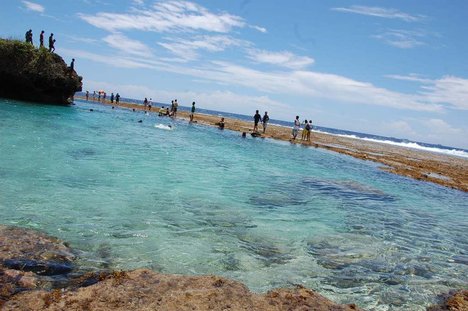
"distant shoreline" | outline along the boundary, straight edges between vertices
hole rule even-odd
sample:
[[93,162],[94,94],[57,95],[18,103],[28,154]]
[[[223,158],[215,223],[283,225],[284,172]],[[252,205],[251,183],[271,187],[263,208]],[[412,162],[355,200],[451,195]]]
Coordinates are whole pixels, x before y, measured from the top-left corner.
[[[380,168],[389,172],[419,180],[435,183],[443,186],[468,192],[468,163],[467,159],[394,145],[341,136],[315,131],[311,132],[311,142],[300,141],[300,133],[295,141],[291,141],[291,128],[269,124],[265,134],[261,134],[261,138],[269,138],[281,140],[310,147],[321,148],[352,156],[359,159],[385,164]],[[225,117],[225,129],[241,132],[252,133],[253,123],[231,118]],[[124,102],[115,103],[111,104],[108,100],[104,102],[90,99],[90,102],[143,111],[145,107],[139,104]],[[220,120],[219,116],[196,113],[194,120],[198,123],[213,126]],[[178,111],[177,118],[189,120],[189,112],[184,111]],[[150,113],[158,113],[160,107],[154,105]],[[76,99],[87,100],[82,96],[75,96]],[[263,130],[260,124],[259,129]]]

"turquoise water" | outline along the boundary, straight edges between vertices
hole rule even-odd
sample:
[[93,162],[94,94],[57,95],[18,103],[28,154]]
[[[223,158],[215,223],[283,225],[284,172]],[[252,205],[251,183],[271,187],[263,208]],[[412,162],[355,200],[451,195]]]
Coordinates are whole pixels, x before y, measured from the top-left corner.
[[0,223],[40,229],[67,241],[79,251],[81,264],[90,267],[124,269],[147,267],[166,273],[199,274],[216,274],[242,281],[255,291],[263,292],[276,287],[300,284],[314,289],[338,302],[354,302],[370,310],[423,310],[440,292],[468,286],[468,194],[379,171],[376,164],[318,149],[301,147],[271,140],[241,138],[239,133],[133,112],[79,101],[72,107],[42,106],[0,99]]

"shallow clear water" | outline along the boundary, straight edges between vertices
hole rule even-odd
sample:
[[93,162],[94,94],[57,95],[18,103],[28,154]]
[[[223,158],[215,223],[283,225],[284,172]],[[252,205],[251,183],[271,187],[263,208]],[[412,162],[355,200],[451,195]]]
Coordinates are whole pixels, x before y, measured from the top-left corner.
[[[166,273],[201,274],[216,274],[240,280],[253,290],[262,292],[276,287],[300,284],[314,289],[338,302],[354,302],[370,310],[422,310],[440,293],[453,288],[467,287],[468,281],[468,194],[394,175],[379,170],[377,165],[318,149],[293,146],[288,143],[250,138],[242,139],[238,133],[134,112],[81,102],[71,107],[42,106],[0,99],[0,223],[39,229],[68,241],[79,251],[81,264],[91,267],[109,267],[120,269],[147,267]],[[172,125],[171,131],[161,125]]]

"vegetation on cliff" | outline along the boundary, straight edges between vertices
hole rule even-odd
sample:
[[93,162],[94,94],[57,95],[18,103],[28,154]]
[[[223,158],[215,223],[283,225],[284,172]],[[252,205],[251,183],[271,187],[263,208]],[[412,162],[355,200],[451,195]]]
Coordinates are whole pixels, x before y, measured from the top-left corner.
[[78,76],[76,72],[70,69],[59,55],[49,52],[45,47],[37,48],[30,44],[16,40],[0,39],[0,97],[54,104],[69,104],[69,98],[73,96],[75,92],[82,90],[82,77]]

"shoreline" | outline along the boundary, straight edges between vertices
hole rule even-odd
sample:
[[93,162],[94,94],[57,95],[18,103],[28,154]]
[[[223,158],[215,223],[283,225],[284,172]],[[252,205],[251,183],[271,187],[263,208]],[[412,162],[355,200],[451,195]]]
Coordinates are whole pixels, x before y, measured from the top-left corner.
[[[422,181],[429,182],[461,191],[468,192],[468,160],[463,158],[421,150],[417,150],[405,147],[335,135],[316,131],[311,131],[311,142],[302,141],[298,139],[291,141],[291,128],[269,124],[265,134],[258,137],[288,141],[292,144],[298,144],[308,147],[320,148],[340,153],[360,159],[383,164],[380,169],[388,172]],[[252,133],[253,123],[236,119],[225,117],[225,129],[241,132]],[[125,102],[111,103],[107,99],[106,102],[89,99],[90,102],[143,111],[145,110],[143,105]],[[220,120],[219,116],[195,113],[194,121],[198,123],[213,126]],[[178,111],[177,119],[189,120],[189,111]],[[160,106],[154,106],[150,113],[158,113]],[[85,97],[76,95],[77,99],[86,101]]]

